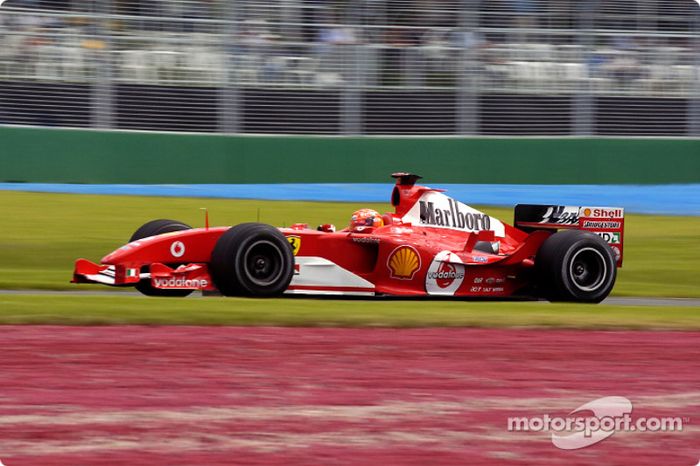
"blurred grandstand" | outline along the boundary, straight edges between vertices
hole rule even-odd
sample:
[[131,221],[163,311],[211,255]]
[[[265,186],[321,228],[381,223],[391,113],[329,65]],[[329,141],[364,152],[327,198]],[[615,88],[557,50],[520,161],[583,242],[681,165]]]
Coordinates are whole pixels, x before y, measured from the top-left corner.
[[692,0],[488,0],[268,0],[182,0],[7,0],[0,12],[0,124],[241,133],[513,135],[643,135],[700,136],[700,7]]

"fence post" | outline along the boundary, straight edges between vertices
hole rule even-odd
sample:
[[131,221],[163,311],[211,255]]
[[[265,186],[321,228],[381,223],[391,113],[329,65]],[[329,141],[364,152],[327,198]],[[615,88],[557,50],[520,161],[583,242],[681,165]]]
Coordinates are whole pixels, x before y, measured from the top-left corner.
[[700,137],[700,8],[695,10],[694,21],[694,31],[695,35],[692,47],[694,58],[694,85],[690,92],[688,107],[688,136],[693,137]]
[[92,84],[91,106],[92,110],[92,126],[98,128],[110,128],[115,127],[113,75],[114,62],[113,57],[114,50],[108,25],[109,18],[113,11],[112,0],[97,0],[95,6],[96,14],[95,18],[97,37],[104,44],[104,48],[94,51],[95,63],[95,78]]
[[[362,43],[364,31],[356,30],[357,43],[351,45],[341,46],[341,69],[345,69],[343,75],[345,82],[341,89],[341,130],[344,135],[359,135],[362,131],[362,90],[366,71],[363,54],[366,44]],[[362,17],[360,6],[357,1],[352,1],[352,6],[349,11],[348,23],[358,26]]]
[[[588,136],[593,134],[594,127],[595,100],[593,95],[592,82],[589,78],[581,82],[576,90],[572,104],[573,122],[573,128],[575,136]],[[591,71],[588,68],[595,46],[596,37],[594,35],[595,25],[594,23],[595,17],[600,5],[598,0],[593,0],[589,2],[581,2],[578,7],[577,15],[580,26],[578,33],[578,41],[582,48],[581,60],[586,69],[586,76]]]
[[221,25],[221,35],[224,39],[224,43],[220,45],[225,58],[225,65],[224,84],[219,86],[218,101],[218,121],[219,131],[225,133],[237,133],[241,132],[240,114],[240,91],[237,78],[235,74],[236,65],[234,61],[235,51],[231,49],[240,45],[238,42],[238,14],[237,6],[238,2],[234,1],[223,2],[224,14],[224,20]]
[[[461,135],[476,135],[479,131],[479,81],[481,73],[479,67],[479,57],[477,51],[479,41],[484,39],[480,37],[478,0],[462,0],[459,12],[459,28],[460,32],[459,55],[457,70],[456,108],[457,112],[457,133]],[[467,36],[471,36],[471,45]]]
[[363,77],[361,67],[363,45],[357,44],[350,46],[349,54],[345,54],[349,57],[348,70],[346,74],[347,84],[342,87],[341,96],[341,119],[342,133],[345,135],[356,135],[362,133],[362,87]]

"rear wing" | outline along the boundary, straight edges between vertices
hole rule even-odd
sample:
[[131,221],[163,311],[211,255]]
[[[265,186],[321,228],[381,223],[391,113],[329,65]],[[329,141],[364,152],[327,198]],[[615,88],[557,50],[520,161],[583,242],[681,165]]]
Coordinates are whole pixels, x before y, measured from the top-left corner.
[[538,205],[520,204],[515,206],[514,225],[526,231],[530,231],[538,229],[577,229],[590,231],[596,234],[609,244],[615,255],[618,267],[622,267],[623,253],[624,219],[624,209],[619,207],[560,206],[554,205]]

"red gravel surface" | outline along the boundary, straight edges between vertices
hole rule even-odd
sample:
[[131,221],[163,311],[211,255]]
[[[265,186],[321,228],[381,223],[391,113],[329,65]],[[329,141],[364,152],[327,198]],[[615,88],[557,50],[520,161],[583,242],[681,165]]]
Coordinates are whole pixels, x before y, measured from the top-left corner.
[[[696,465],[700,456],[700,332],[618,332],[462,329],[340,329],[176,327],[98,327],[4,326],[0,343],[0,457],[6,466],[48,465],[384,464],[555,464]],[[603,396],[627,396],[634,405],[633,417],[681,417],[683,432],[618,432],[599,444],[568,452],[554,447],[548,432],[508,432],[507,419],[512,416],[565,416],[580,405]]]

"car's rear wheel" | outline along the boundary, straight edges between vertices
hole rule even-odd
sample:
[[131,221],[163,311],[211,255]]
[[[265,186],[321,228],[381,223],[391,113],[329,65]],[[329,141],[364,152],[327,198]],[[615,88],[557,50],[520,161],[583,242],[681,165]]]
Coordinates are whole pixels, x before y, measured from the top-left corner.
[[553,301],[567,301],[597,303],[605,299],[611,291],[614,285],[616,277],[616,263],[614,255],[608,244],[595,234],[579,230],[569,230],[556,233],[547,239],[538,252],[536,259],[539,289],[544,296]]
[[[159,219],[148,222],[140,227],[131,237],[129,242],[161,234],[192,229],[192,227],[184,223],[178,221],[165,219]],[[138,282],[134,287],[143,294],[148,296],[171,297],[185,297],[192,293],[193,290],[166,290],[155,288],[151,285],[150,279],[145,279]],[[147,266],[142,269],[142,272],[146,272],[148,268]],[[180,264],[166,264],[172,267]]]
[[294,258],[291,247],[285,236],[277,229],[271,226],[257,223],[244,223],[231,228],[220,237],[212,252],[210,267],[212,278],[219,291],[228,296],[247,296],[268,297],[281,295],[287,288],[294,274]]

